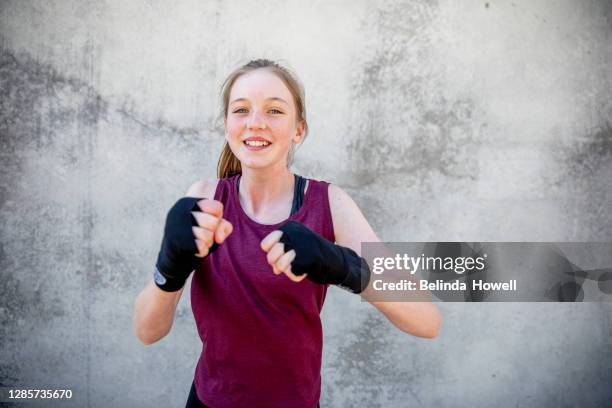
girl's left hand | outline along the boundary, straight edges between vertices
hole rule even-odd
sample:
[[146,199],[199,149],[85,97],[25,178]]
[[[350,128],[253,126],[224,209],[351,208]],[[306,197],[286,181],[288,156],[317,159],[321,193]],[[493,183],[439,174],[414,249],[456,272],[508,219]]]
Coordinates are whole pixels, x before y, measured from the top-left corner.
[[287,252],[285,252],[283,243],[279,242],[283,232],[279,230],[275,230],[266,236],[261,242],[261,247],[267,254],[267,261],[273,267],[273,272],[277,275],[283,273],[290,279],[295,282],[299,282],[306,278],[308,274],[297,276],[291,272],[291,262],[295,259],[296,253],[293,249]]

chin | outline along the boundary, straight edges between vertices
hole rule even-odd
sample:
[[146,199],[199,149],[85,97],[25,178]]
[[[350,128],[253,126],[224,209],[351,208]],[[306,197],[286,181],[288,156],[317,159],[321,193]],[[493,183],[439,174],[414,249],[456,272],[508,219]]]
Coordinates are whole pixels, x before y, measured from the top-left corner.
[[241,166],[244,167],[251,169],[261,169],[266,168],[272,165],[274,163],[269,160],[268,160],[255,159],[251,157],[243,158],[238,157],[241,163]]
[[252,169],[262,169],[272,167],[278,164],[283,161],[282,158],[264,157],[254,157],[251,155],[246,155],[242,154],[237,157],[241,163],[242,166]]

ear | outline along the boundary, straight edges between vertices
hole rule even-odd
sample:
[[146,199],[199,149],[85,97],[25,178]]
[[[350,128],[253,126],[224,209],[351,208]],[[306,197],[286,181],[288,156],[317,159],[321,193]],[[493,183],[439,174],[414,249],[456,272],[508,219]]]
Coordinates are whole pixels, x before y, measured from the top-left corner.
[[300,120],[297,127],[295,136],[293,137],[293,141],[295,144],[299,144],[302,140],[304,135],[305,128],[305,124],[304,120]]

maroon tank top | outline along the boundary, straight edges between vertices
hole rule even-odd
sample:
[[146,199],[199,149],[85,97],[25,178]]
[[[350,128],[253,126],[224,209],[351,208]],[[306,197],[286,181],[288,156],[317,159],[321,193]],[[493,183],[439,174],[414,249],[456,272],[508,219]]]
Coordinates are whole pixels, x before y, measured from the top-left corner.
[[286,408],[315,408],[319,400],[321,387],[322,331],[320,316],[328,285],[319,285],[306,279],[298,283],[293,282],[283,274],[275,275],[266,260],[266,255],[260,247],[260,242],[265,236],[291,219],[299,222],[331,241],[335,241],[328,197],[328,182],[310,180],[300,209],[283,222],[271,225],[261,224],[249,218],[241,207],[236,186],[237,175],[219,180],[214,198],[224,204],[224,216],[233,226],[233,233],[214,252],[204,259],[192,276],[191,303],[198,331],[203,344],[201,355],[196,368],[194,381],[199,400],[213,408],[245,407]]

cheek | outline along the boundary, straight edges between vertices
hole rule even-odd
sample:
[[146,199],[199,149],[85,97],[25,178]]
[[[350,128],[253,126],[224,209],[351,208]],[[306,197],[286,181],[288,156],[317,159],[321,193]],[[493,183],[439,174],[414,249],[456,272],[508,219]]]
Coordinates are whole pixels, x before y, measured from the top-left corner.
[[288,140],[292,139],[295,133],[295,127],[293,123],[289,121],[285,120],[283,121],[277,121],[279,122],[272,124],[274,125],[274,129],[276,130],[278,134],[287,135]]
[[225,127],[226,131],[225,130],[226,138],[227,138],[231,139],[236,137],[239,136],[240,132],[242,128],[242,124],[238,121],[233,120],[233,121],[228,120]]

